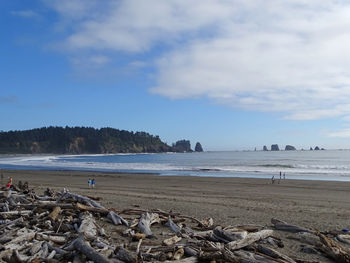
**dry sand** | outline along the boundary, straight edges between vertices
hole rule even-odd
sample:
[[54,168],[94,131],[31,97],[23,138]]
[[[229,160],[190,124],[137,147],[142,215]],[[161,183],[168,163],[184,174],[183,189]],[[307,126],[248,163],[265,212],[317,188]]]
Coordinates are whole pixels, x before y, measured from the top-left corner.
[[[256,224],[271,227],[270,219],[274,217],[303,227],[316,228],[322,231],[337,230],[350,227],[350,201],[349,197],[350,183],[340,182],[289,180],[281,180],[280,184],[276,183],[272,185],[270,180],[265,179],[221,178],[213,178],[180,176],[162,176],[147,174],[126,174],[95,172],[69,171],[40,171],[2,170],[4,177],[1,183],[5,185],[9,176],[13,178],[15,183],[28,181],[30,187],[41,193],[48,187],[59,191],[66,188],[75,193],[101,197],[101,203],[108,208],[113,207],[120,210],[137,206],[146,209],[161,209],[167,211],[171,210],[202,219],[210,217],[214,219],[215,224],[228,225]],[[288,255],[306,259],[319,260],[323,262],[331,262],[317,256],[303,255],[294,241],[288,241],[283,251]],[[87,183],[89,178],[96,178],[96,189],[89,189]],[[277,235],[284,239],[290,234],[277,231]]]

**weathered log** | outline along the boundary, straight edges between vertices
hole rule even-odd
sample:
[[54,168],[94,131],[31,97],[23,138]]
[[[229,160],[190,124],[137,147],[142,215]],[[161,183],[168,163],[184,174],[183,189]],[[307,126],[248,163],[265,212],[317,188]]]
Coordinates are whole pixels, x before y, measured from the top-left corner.
[[275,228],[279,230],[291,232],[295,233],[300,232],[306,232],[313,233],[314,231],[301,227],[289,224],[283,221],[273,218],[272,217],[271,222]]
[[240,250],[239,250],[234,252],[234,255],[238,257],[240,263],[284,263],[279,260],[276,260],[264,257],[265,256],[258,255],[254,253],[248,251]]
[[49,218],[53,221],[55,221],[60,213],[61,213],[62,210],[61,209],[59,206],[55,206],[57,207],[54,207],[53,211],[48,215],[48,219]]
[[105,209],[102,205],[95,201],[87,197],[77,194],[66,191],[62,191],[61,194],[60,198],[56,201],[58,202],[61,200],[68,198],[71,198],[75,200],[80,203],[91,206],[103,209]]
[[4,219],[13,218],[11,217],[16,217],[24,215],[28,215],[33,212],[30,210],[19,210],[17,211],[12,211],[4,212],[0,212],[0,217]]
[[83,233],[85,237],[89,239],[93,239],[96,237],[97,233],[97,229],[96,225],[95,220],[91,214],[87,212],[84,212],[80,217],[82,221],[78,229],[79,234],[80,233]]
[[172,231],[176,233],[180,233],[181,232],[181,228],[176,224],[172,221],[171,217],[169,215],[167,223],[165,225],[169,227]]
[[108,213],[107,218],[111,220],[114,225],[120,225],[122,224],[126,226],[129,226],[128,222],[116,213],[112,211],[108,211],[110,212]]
[[82,253],[89,259],[95,262],[104,263],[110,263],[111,261],[93,249],[87,241],[86,243],[82,237],[78,237],[73,243],[75,248],[76,249]]
[[105,215],[106,216],[109,212],[109,210],[101,208],[89,206],[84,205],[78,202],[77,204],[76,202],[76,208],[80,210],[85,211],[100,213],[101,215]]
[[216,239],[220,240],[221,242],[228,243],[232,241],[241,240],[245,238],[248,234],[248,232],[247,231],[233,232],[226,231],[219,228],[215,228],[213,231],[213,233]]
[[260,230],[262,231],[251,233],[249,233],[244,239],[240,240],[232,241],[227,244],[226,245],[228,249],[232,250],[236,250],[247,246],[259,240],[261,240],[273,235],[273,230]]
[[142,214],[138,224],[138,228],[140,229],[141,233],[145,234],[148,238],[149,237],[153,235],[151,230],[150,228],[152,223],[157,222],[159,222],[159,215],[154,213],[151,213],[151,214],[147,212],[147,213]]
[[167,245],[165,246],[169,246],[173,245],[178,242],[182,240],[182,238],[177,236],[173,236],[173,237],[163,240],[163,244]]
[[258,245],[257,250],[262,253],[276,259],[281,259],[285,261],[285,262],[292,263],[297,263],[294,260],[287,256],[275,250],[262,245]]
[[322,243],[322,245],[320,248],[325,254],[340,263],[350,263],[350,255],[348,251],[342,246],[335,241],[329,238],[321,233],[317,232],[316,234],[320,239]]
[[23,241],[30,241],[34,239],[35,235],[35,231],[29,230],[25,228],[21,228],[23,229],[18,230],[15,238],[14,238],[9,242],[4,245],[4,248],[7,249],[19,249],[23,247],[24,246],[20,243],[23,243]]
[[117,248],[115,252],[116,257],[120,260],[127,263],[132,263],[136,262],[136,260],[134,256],[127,250],[123,248]]
[[315,246],[319,246],[321,245],[320,238],[316,235],[312,233],[306,232],[299,232],[287,237],[290,239],[294,239],[299,241],[303,243],[309,244]]
[[50,241],[59,244],[63,244],[67,242],[67,238],[65,236],[49,235],[41,233],[36,233],[36,239],[41,240]]

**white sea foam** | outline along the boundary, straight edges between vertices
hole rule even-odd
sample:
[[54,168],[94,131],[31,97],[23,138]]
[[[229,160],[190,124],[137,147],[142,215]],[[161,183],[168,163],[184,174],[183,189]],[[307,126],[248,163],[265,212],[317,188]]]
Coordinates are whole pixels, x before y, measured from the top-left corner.
[[326,151],[321,154],[328,154],[327,158],[322,158],[316,159],[317,155],[310,153],[301,152],[293,153],[282,153],[279,155],[272,155],[272,153],[235,152],[217,153],[217,152],[202,154],[133,154],[96,154],[74,155],[48,155],[32,156],[4,157],[0,158],[0,168],[5,167],[15,168],[58,169],[129,171],[158,172],[161,174],[210,176],[231,177],[239,176],[260,177],[268,178],[272,175],[279,175],[280,171],[287,174],[287,178],[310,179],[319,178],[333,180],[347,180],[350,175],[350,154],[345,158],[343,153]]

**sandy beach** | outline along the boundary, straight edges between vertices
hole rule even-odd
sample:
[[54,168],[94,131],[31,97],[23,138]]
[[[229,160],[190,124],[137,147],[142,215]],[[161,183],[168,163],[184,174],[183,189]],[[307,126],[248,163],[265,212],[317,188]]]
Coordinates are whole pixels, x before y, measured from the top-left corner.
[[[203,219],[210,217],[214,219],[215,224],[227,226],[228,225],[256,224],[272,228],[270,221],[273,217],[304,227],[325,231],[332,230],[339,230],[350,227],[350,201],[348,197],[350,183],[323,181],[282,180],[272,185],[270,180],[264,179],[230,178],[219,178],[162,176],[147,174],[126,174],[95,172],[71,171],[42,171],[2,170],[4,177],[2,184],[4,185],[10,175],[15,183],[28,181],[30,188],[34,188],[40,194],[48,187],[59,191],[66,187],[73,192],[102,198],[101,203],[108,208],[115,208],[119,210],[135,207],[146,209],[161,209],[167,211],[173,211]],[[283,238],[285,245],[282,251],[287,255],[310,260],[320,260],[324,262],[333,262],[319,256],[300,253],[300,245],[289,239],[290,233],[277,231],[275,235]],[[87,182],[89,178],[96,178],[96,189],[90,189]]]
[[[28,181],[30,186],[41,191],[48,187],[58,190],[65,188],[77,193],[102,197],[102,202],[105,206],[120,209],[136,206],[149,209],[158,208],[168,211],[172,210],[201,218],[213,217],[218,224],[236,224],[249,223],[269,225],[272,217],[307,227],[314,227],[324,230],[342,229],[350,227],[350,204],[349,195],[350,183],[341,182],[319,181],[281,180],[280,184],[276,183],[272,185],[270,180],[264,179],[230,178],[220,178],[161,176],[148,174],[125,174],[94,172],[68,171],[41,171],[3,170],[4,178],[3,186],[10,175],[15,183],[19,181]],[[89,189],[87,182],[89,178],[96,178],[96,189]]]

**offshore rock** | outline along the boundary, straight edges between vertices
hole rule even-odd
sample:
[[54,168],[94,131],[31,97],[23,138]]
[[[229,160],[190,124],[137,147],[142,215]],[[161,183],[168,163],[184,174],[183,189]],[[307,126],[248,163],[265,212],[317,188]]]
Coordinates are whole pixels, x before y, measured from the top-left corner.
[[319,150],[321,149],[317,146],[313,149],[315,150]]
[[263,151],[268,151],[268,149],[266,145],[263,146]]
[[174,144],[172,146],[172,150],[176,152],[192,152],[190,142],[189,140],[181,140],[179,141],[178,141]]
[[286,145],[285,147],[285,151],[294,151],[297,149],[295,147],[290,145]]
[[198,141],[195,146],[195,151],[198,152],[203,152],[203,149],[200,143]]
[[271,145],[271,151],[279,151],[279,147],[278,144],[275,144]]

